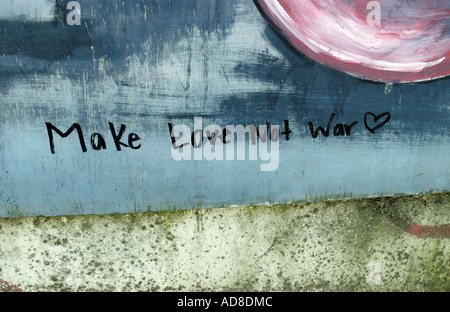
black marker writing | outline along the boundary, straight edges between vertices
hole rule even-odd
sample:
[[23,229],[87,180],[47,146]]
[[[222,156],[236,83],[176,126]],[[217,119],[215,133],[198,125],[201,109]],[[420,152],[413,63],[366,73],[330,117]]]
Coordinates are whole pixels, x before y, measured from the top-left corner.
[[[52,124],[46,121],[46,125],[49,141],[51,154],[55,154],[54,133],[58,134],[61,138],[67,138],[75,129],[77,132],[79,141],[81,148],[84,153],[88,151],[86,145],[84,138],[82,129],[79,123],[74,123],[65,133]],[[141,144],[136,145],[135,143],[141,139],[136,133],[129,133],[128,138],[127,144],[121,141],[124,134],[126,130],[126,125],[121,125],[118,134],[116,131],[113,123],[109,122],[109,126],[112,138],[117,150],[120,151],[124,148],[130,148],[136,150],[141,148]],[[91,134],[90,139],[90,143],[93,150],[98,151],[107,149],[107,144],[105,139],[103,135],[96,132]]]

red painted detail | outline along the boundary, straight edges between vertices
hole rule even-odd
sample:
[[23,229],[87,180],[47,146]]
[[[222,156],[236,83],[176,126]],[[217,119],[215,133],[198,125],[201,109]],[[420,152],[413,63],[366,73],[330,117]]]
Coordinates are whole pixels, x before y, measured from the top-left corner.
[[1,279],[0,280],[0,292],[23,292],[23,290],[22,290],[16,286],[13,285],[8,282]]
[[410,234],[414,235],[418,237],[431,238],[449,238],[450,236],[450,224],[446,224],[437,226],[425,226],[414,222],[409,224],[403,228],[404,231]]

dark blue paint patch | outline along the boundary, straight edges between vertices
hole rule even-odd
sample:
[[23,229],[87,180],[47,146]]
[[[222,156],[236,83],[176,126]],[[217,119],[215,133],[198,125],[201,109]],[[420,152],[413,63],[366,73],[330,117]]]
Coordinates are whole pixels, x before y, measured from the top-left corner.
[[18,21],[17,20],[11,21],[0,20],[0,39],[1,43],[0,50],[0,55],[9,55],[24,56],[51,61],[58,61],[71,57],[73,50],[81,46],[89,46],[93,45],[85,27],[78,27],[68,26],[61,23],[43,22],[35,22],[26,20]]

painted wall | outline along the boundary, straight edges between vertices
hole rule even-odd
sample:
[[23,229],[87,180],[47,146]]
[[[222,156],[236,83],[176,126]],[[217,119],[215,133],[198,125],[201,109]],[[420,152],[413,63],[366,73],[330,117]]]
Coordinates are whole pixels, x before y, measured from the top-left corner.
[[[449,80],[445,78],[417,84],[391,84],[370,82],[321,65],[293,49],[265,19],[252,0],[176,0],[80,1],[80,25],[67,25],[66,1],[40,1],[42,5],[22,10],[27,1],[9,2],[0,17],[0,201],[0,217],[58,216],[65,215],[123,213],[277,203],[449,191]],[[265,129],[272,133],[266,146],[258,137],[256,146],[251,145],[249,138],[240,142],[257,149],[255,155],[237,149],[227,157],[226,151],[232,144],[225,144],[221,160],[206,160],[214,156],[220,159],[219,153],[208,144],[207,129],[212,133],[228,125],[256,125],[262,137]],[[204,129],[204,141],[200,149],[187,145],[180,150],[173,147],[171,128],[176,146],[190,142],[192,131]],[[327,128],[329,122],[330,126],[328,138],[317,127]],[[200,131],[196,131],[195,142],[200,147]],[[60,137],[74,125],[73,130],[66,138]],[[178,160],[182,155],[193,160]]]

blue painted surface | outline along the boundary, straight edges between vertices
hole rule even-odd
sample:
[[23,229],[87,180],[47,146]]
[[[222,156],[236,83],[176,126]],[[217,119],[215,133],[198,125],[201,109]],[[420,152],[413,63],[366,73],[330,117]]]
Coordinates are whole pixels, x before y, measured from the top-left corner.
[[[293,51],[270,27],[251,0],[176,0],[80,1],[82,26],[69,26],[64,23],[64,0],[59,11],[55,8],[51,19],[0,15],[0,158],[0,217],[117,213],[217,207],[355,197],[436,192],[450,189],[449,162],[450,80],[445,79],[424,83],[391,86],[364,81],[322,66]],[[284,132],[284,121],[288,119],[291,132],[289,141],[281,134],[279,144],[279,165],[276,171],[261,171],[262,159],[240,161],[174,160],[171,154],[172,144],[168,124],[187,126],[194,131],[194,117],[202,117],[203,125],[279,125]],[[336,124],[358,122],[352,129],[350,136],[312,138],[308,123],[325,126],[334,112],[332,132]],[[46,121],[64,132],[74,123],[80,124],[88,152],[83,153],[75,131],[64,139],[54,134],[55,154],[51,153]],[[118,134],[121,125],[127,125],[122,141],[126,143],[130,132],[140,136],[141,149],[124,148],[117,152],[108,122],[113,123]],[[369,112],[379,115],[389,111],[391,120],[372,134],[364,125],[364,115]],[[90,144],[91,133],[101,133],[105,139],[107,150],[94,151]],[[373,116],[368,115],[368,128],[377,126]]]

